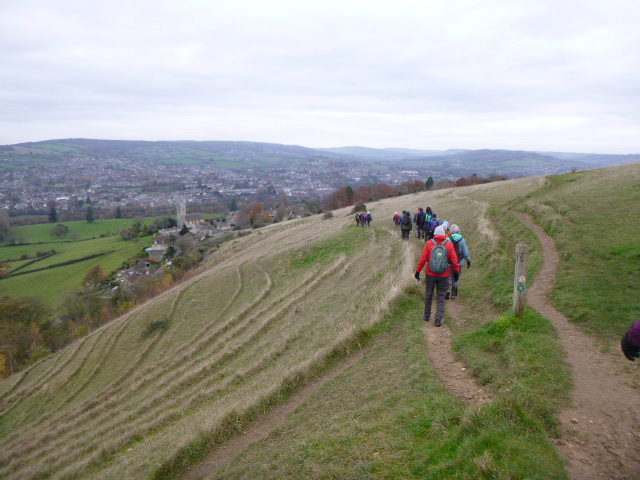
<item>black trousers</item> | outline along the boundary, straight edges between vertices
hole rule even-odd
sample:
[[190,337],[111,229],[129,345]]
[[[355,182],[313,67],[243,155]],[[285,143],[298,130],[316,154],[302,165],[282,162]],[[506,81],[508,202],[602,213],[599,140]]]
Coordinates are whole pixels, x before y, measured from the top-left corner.
[[425,299],[424,320],[429,320],[431,313],[434,294],[434,290],[435,290],[437,301],[437,306],[435,318],[436,324],[441,324],[444,314],[446,300],[444,299],[449,288],[449,277],[442,277],[430,275],[426,275],[426,290]]

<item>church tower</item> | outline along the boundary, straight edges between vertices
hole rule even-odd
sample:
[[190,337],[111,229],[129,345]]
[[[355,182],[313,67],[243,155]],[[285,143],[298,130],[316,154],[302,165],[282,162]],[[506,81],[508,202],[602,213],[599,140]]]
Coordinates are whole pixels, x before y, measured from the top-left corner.
[[181,197],[177,199],[177,224],[178,228],[180,228],[185,225],[186,225],[186,199]]

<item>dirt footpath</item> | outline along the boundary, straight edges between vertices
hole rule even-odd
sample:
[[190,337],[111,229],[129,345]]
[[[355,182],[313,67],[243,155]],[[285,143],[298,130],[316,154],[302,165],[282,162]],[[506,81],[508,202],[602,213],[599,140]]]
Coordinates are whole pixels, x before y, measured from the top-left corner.
[[[432,322],[424,322],[424,331],[427,344],[429,357],[437,372],[439,379],[449,391],[470,406],[479,406],[490,400],[490,392],[479,386],[464,364],[455,360],[452,352],[451,343],[452,332],[444,324],[444,328],[435,328]],[[459,321],[462,315],[460,306],[453,301],[447,301],[446,311],[449,315]]]
[[212,475],[218,470],[230,464],[232,460],[248,446],[264,438],[284,421],[288,415],[296,409],[323,385],[334,378],[363,357],[366,350],[362,350],[350,356],[345,361],[325,375],[307,385],[297,392],[285,403],[276,407],[270,413],[251,423],[241,435],[232,438],[219,448],[215,449],[197,465],[191,468],[182,476],[182,480],[202,480]]
[[629,362],[616,348],[611,354],[601,354],[599,346],[552,306],[547,296],[554,283],[559,257],[552,239],[526,215],[514,212],[526,226],[532,230],[541,242],[544,262],[534,284],[527,292],[527,303],[545,317],[553,321],[565,350],[572,370],[573,386],[571,393],[571,405],[560,414],[563,436],[558,442],[558,448],[568,462],[567,469],[572,480],[595,480],[640,479],[640,392],[632,387],[632,383],[640,377],[640,372],[636,368],[631,374],[624,370]]

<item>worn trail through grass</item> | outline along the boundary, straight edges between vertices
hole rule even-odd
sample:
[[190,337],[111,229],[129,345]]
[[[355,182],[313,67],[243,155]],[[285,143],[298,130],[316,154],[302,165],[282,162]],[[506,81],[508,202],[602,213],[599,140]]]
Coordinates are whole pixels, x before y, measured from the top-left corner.
[[569,463],[569,474],[573,480],[628,479],[638,478],[640,467],[640,398],[633,386],[635,371],[632,376],[624,369],[626,360],[620,353],[614,357],[602,353],[594,341],[551,305],[548,295],[554,283],[559,263],[559,257],[552,239],[526,215],[515,212],[521,221],[537,235],[543,247],[544,263],[533,285],[528,292],[528,303],[541,314],[553,321],[566,352],[573,376],[573,387],[571,393],[571,405],[562,411],[560,416],[563,432],[562,438],[558,443],[559,448]]

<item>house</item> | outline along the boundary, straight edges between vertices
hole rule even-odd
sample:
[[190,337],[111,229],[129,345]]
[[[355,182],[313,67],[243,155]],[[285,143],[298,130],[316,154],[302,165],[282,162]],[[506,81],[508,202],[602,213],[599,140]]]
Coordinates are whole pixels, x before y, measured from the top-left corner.
[[185,225],[190,228],[198,224],[204,223],[203,222],[203,218],[201,213],[194,213],[192,214],[186,214],[184,218],[185,222]]
[[136,273],[141,274],[148,274],[148,269],[150,268],[151,264],[151,263],[145,260],[141,260],[133,269]]
[[163,259],[169,245],[169,237],[164,235],[156,235],[154,237],[152,246],[144,250],[148,253],[150,259],[159,261]]

